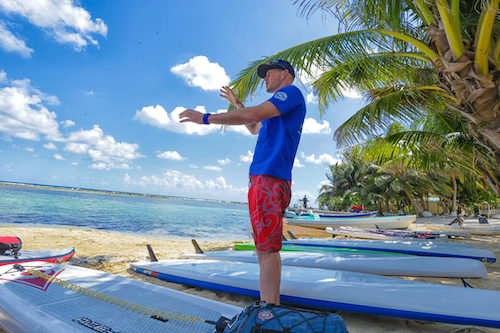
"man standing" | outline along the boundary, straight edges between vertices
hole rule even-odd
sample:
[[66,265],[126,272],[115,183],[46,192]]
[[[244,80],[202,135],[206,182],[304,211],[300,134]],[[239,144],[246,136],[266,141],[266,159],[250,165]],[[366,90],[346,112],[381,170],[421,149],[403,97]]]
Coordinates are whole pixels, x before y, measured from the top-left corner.
[[236,109],[230,112],[218,114],[201,113],[197,111],[189,109],[179,114],[180,122],[192,122],[200,124],[245,125],[252,134],[259,134],[249,174],[250,178],[248,197],[250,218],[252,224],[254,240],[260,268],[260,299],[268,303],[280,305],[281,258],[279,252],[282,247],[283,214],[290,202],[291,196],[291,173],[301,134],[306,111],[304,98],[301,92],[297,87],[292,85],[295,77],[295,71],[288,61],[277,60],[266,64],[260,65],[257,70],[258,75],[265,80],[267,92],[275,93],[270,99],[254,107],[245,107],[230,88],[226,86],[222,87],[221,96],[229,100],[234,105]]

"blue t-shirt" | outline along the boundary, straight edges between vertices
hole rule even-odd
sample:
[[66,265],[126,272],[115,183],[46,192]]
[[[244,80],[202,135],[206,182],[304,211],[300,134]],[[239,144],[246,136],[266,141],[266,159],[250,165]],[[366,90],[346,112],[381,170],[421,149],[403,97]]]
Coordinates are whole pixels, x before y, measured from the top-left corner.
[[293,85],[289,85],[280,89],[268,100],[276,106],[282,114],[278,116],[264,120],[262,122],[252,162],[249,173],[251,175],[267,175],[291,181],[291,172],[299,143],[306,111],[305,102],[304,98],[300,90]]

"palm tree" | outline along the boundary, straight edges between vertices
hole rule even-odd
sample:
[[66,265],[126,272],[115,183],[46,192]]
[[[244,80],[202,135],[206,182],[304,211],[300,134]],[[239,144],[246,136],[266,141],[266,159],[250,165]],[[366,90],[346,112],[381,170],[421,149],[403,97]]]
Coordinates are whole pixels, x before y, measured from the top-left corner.
[[342,88],[353,87],[364,92],[370,104],[359,111],[337,130],[336,135],[339,144],[348,144],[364,140],[370,136],[384,132],[390,124],[397,121],[408,124],[429,114],[449,110],[465,118],[471,135],[477,143],[485,148],[495,163],[482,171],[489,176],[489,185],[500,195],[500,92],[498,88],[500,79],[500,21],[497,16],[500,0],[451,0],[451,5],[445,0],[304,0],[296,1],[306,16],[319,9],[337,16],[346,27],[344,32],[295,46],[251,63],[243,70],[232,84],[240,99],[244,100],[258,88],[260,82],[255,70],[260,64],[279,58],[287,60],[303,74],[313,78],[312,86],[319,99],[320,110],[324,110],[330,102],[342,96]]
[[395,165],[397,170],[402,164],[406,167],[419,170],[422,178],[427,180],[427,188],[421,190],[451,201],[451,211],[456,213],[458,199],[462,204],[469,200],[463,196],[459,197],[459,186],[463,189],[465,185],[469,186],[469,192],[475,193],[474,197],[488,197],[483,188],[488,188],[488,183],[481,168],[495,163],[487,152],[485,148],[477,144],[468,131],[464,118],[450,112],[433,114],[418,122],[414,123],[410,130],[406,129],[400,125],[392,125],[384,137],[376,137],[352,148],[353,153],[368,161],[382,165],[381,172],[387,172],[387,167]]
[[367,205],[370,201],[370,192],[364,190],[369,187],[370,179],[370,175],[376,173],[377,167],[352,156],[346,155],[342,164],[330,165],[330,174],[326,174],[328,181],[320,189],[320,193],[318,199],[322,206],[327,205],[335,198],[341,198],[341,208],[346,209],[354,201],[360,200],[362,205]]

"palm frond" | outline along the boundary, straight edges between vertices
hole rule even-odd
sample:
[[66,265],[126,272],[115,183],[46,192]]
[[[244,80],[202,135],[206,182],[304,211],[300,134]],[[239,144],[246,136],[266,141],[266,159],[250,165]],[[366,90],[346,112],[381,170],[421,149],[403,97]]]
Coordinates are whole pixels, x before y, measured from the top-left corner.
[[357,112],[336,130],[334,135],[339,145],[343,145],[353,143],[381,133],[394,122],[400,122],[404,124],[408,124],[419,119],[425,114],[438,110],[443,107],[443,97],[432,90],[419,90],[418,87],[408,86],[390,86],[379,89],[372,90],[367,97],[371,102]]

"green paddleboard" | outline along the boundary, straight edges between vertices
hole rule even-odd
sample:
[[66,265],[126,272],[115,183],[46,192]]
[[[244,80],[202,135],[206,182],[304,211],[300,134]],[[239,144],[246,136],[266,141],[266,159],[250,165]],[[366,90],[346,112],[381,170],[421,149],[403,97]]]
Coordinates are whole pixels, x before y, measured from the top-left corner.
[[[286,245],[282,245],[282,251],[291,251],[314,252],[331,252],[354,253],[371,253],[380,254],[395,255],[412,256],[409,254],[399,253],[382,251],[364,250],[360,249],[342,248],[336,248],[320,247],[308,246]],[[239,243],[234,245],[235,250],[251,251],[255,250],[255,245],[246,243]]]

